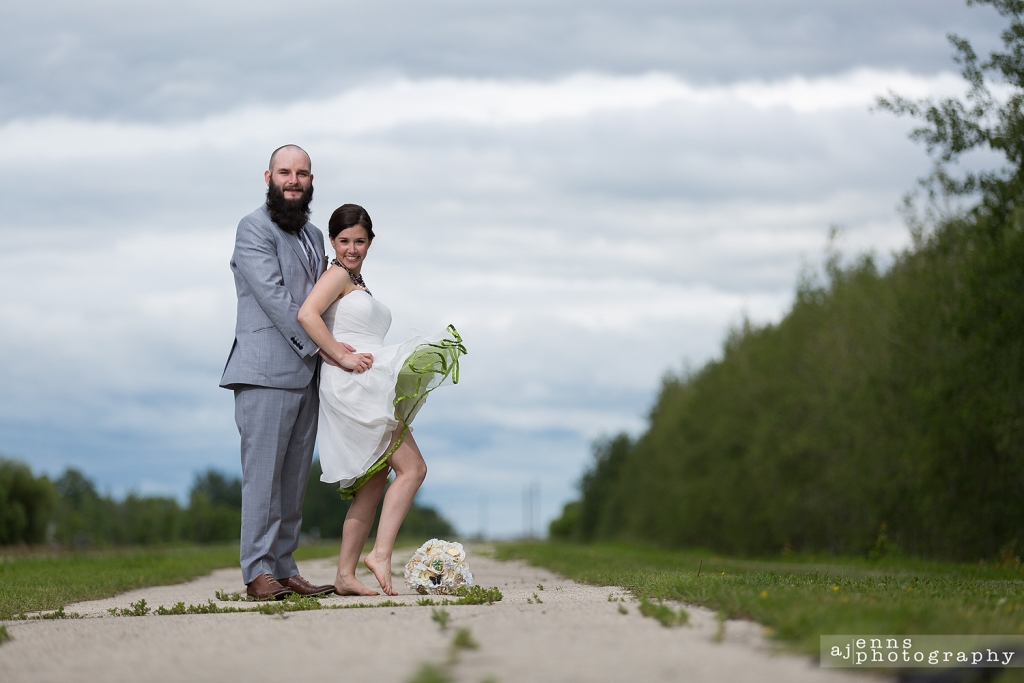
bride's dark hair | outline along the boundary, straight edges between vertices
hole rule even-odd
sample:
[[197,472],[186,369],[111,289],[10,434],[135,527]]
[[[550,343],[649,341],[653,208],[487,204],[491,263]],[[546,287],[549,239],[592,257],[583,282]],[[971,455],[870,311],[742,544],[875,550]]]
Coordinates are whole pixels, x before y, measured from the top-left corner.
[[372,222],[368,214],[364,208],[355,204],[344,204],[335,210],[332,214],[329,220],[329,235],[332,240],[341,232],[346,229],[358,225],[364,227],[371,243],[374,237],[374,233],[372,227]]

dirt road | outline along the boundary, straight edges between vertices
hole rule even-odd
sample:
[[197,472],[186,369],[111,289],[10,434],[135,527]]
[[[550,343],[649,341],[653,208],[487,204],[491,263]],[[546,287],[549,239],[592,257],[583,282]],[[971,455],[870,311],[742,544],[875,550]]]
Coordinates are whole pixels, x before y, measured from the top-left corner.
[[[109,615],[108,607],[126,608],[143,598],[151,607],[206,603],[218,591],[244,591],[239,569],[223,569],[189,583],[136,590],[110,599],[67,605],[66,612],[78,612],[82,618],[4,622],[13,639],[0,647],[0,681],[13,683],[52,682],[245,682],[366,681],[381,683],[412,681],[424,664],[444,664],[454,632],[467,627],[480,647],[465,652],[456,663],[444,669],[453,681],[537,682],[542,681],[781,681],[865,681],[863,677],[817,668],[809,658],[774,654],[757,624],[728,621],[721,643],[712,638],[719,627],[711,611],[689,607],[691,626],[668,628],[639,614],[637,605],[618,589],[584,586],[518,562],[501,563],[472,553],[469,560],[478,585],[500,587],[505,599],[493,605],[446,607],[451,619],[445,631],[432,618],[432,607],[415,605],[417,597],[396,577],[404,594],[394,599],[409,606],[295,612],[272,616],[255,613],[125,617]],[[333,561],[304,562],[299,569],[315,584],[333,580]],[[383,602],[386,598],[331,597],[324,605]],[[248,604],[218,601],[221,606]]]

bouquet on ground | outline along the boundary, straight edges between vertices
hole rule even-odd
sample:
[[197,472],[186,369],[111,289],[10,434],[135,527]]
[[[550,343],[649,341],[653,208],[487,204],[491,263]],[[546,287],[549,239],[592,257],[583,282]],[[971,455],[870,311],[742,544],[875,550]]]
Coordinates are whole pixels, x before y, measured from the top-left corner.
[[414,554],[404,570],[407,586],[421,594],[453,595],[459,587],[473,584],[473,578],[466,561],[466,552],[461,543],[432,539],[422,545]]

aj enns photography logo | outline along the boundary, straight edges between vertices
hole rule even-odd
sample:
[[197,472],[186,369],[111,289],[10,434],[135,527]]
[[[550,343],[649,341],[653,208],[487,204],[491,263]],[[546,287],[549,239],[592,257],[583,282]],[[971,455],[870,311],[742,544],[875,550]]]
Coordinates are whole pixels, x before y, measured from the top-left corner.
[[1024,668],[1024,636],[976,635],[918,635],[900,636],[856,635],[831,635],[820,637],[820,666],[830,668],[851,667],[874,668]]

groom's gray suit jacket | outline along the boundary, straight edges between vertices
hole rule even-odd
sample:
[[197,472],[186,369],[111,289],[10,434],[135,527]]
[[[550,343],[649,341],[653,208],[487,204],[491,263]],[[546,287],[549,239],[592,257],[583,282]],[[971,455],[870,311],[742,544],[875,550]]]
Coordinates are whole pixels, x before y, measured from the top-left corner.
[[234,277],[238,302],[235,338],[220,383],[225,388],[247,385],[299,390],[309,384],[317,369],[318,349],[297,320],[298,310],[326,265],[323,234],[309,222],[303,228],[315,250],[318,271],[314,273],[298,236],[281,230],[272,221],[265,204],[243,218],[238,225],[235,248],[230,264]]

